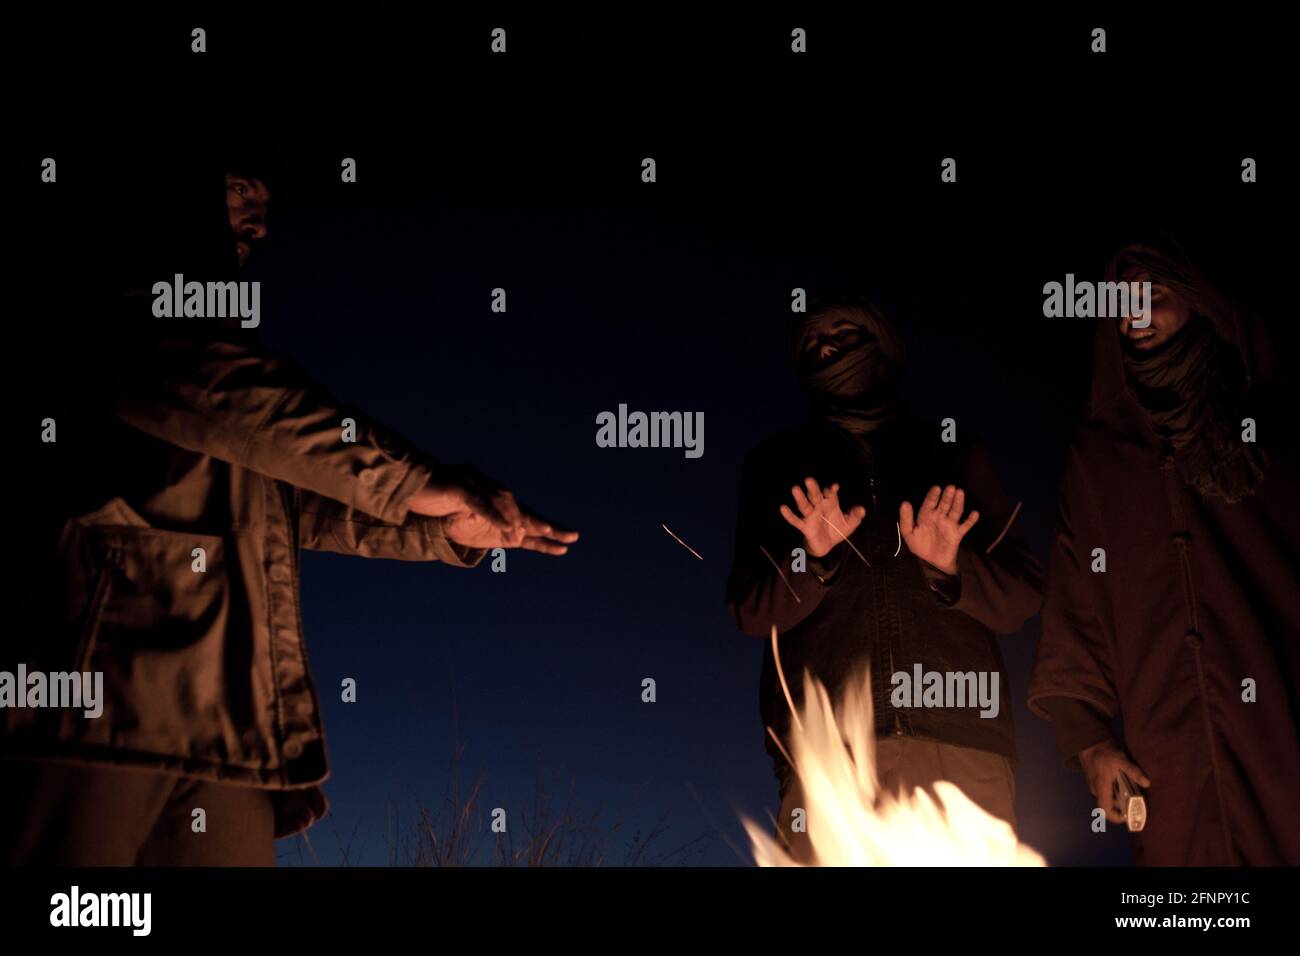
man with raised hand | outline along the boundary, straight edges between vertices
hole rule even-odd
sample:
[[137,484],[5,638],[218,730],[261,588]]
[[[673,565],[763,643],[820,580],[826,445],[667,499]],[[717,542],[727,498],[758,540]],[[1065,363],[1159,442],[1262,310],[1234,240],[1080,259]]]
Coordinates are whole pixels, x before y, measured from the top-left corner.
[[[995,635],[1014,633],[1039,608],[1040,569],[1014,526],[1014,514],[982,445],[968,441],[943,441],[942,426],[914,418],[897,395],[905,351],[896,329],[873,304],[856,297],[834,297],[818,303],[793,321],[790,340],[792,364],[812,402],[809,422],[771,437],[748,458],[742,474],[734,559],[726,600],[742,631],[766,639],[759,705],[782,800],[778,827],[797,860],[808,861],[817,820],[806,814],[801,782],[787,760],[791,713],[779,675],[783,674],[795,707],[802,705],[803,672],[810,672],[838,700],[846,686],[870,668],[880,781],[886,790],[903,793],[948,779],[991,815],[1014,824],[1014,742],[1009,691]],[[972,700],[927,702],[920,691],[899,693],[918,673],[968,676],[995,690],[990,707]],[[769,636],[775,627],[777,660]]]

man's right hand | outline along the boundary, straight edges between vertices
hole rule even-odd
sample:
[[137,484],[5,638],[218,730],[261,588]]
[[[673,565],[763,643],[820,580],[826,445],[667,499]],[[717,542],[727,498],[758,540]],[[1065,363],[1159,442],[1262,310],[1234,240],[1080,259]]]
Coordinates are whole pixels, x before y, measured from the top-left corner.
[[1097,806],[1105,812],[1107,820],[1113,823],[1124,823],[1124,814],[1115,799],[1115,785],[1120,772],[1125,773],[1131,781],[1145,788],[1150,786],[1150,781],[1142,769],[1131,760],[1125,751],[1112,740],[1107,740],[1087,748],[1079,753],[1079,760],[1084,772],[1089,788],[1097,800]]
[[408,505],[411,512],[430,517],[444,517],[447,534],[453,540],[468,547],[487,548],[495,547],[524,548],[554,555],[567,553],[567,546],[579,538],[577,532],[561,529],[523,508],[517,503],[512,493],[470,465],[441,466],[425,488],[413,495]]
[[823,491],[812,477],[805,480],[805,488],[792,487],[792,495],[799,514],[785,504],[780,505],[780,513],[787,522],[803,534],[807,553],[814,557],[823,557],[852,534],[866,515],[866,508],[857,505],[847,513],[841,510],[838,498],[839,483],[832,484]]

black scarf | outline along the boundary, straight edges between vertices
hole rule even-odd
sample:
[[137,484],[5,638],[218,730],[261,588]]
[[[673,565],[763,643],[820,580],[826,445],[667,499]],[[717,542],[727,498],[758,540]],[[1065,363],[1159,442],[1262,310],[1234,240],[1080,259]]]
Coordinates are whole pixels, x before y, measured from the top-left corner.
[[894,416],[899,409],[892,369],[884,362],[879,344],[873,340],[841,353],[833,363],[801,375],[801,381],[812,397],[812,417],[830,422],[856,435],[870,434]]
[[1165,347],[1147,355],[1123,346],[1126,377],[1133,392],[1166,449],[1181,456],[1185,464],[1189,483],[1203,495],[1234,502],[1252,493],[1263,476],[1268,456],[1256,444],[1241,441],[1243,370],[1237,350],[1221,340],[1208,320],[1196,315]]
[[[898,414],[902,408],[897,392],[902,370],[905,350],[896,329],[872,303],[859,299],[842,299],[815,309],[792,325],[792,357],[801,385],[811,397],[811,417],[832,423],[860,438],[869,435]],[[839,353],[829,364],[822,365],[800,353],[798,348],[802,331],[809,318],[830,313],[849,319],[864,329],[868,335],[864,341]]]

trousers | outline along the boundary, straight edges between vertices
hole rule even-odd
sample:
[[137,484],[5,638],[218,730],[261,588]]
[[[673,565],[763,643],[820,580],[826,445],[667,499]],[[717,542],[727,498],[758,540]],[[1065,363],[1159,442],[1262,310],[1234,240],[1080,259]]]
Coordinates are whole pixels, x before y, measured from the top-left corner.
[[[922,788],[935,797],[933,784],[943,779],[957,785],[969,799],[988,813],[1005,821],[1015,828],[1015,793],[1014,772],[1009,760],[1000,754],[907,736],[879,737],[876,742],[877,773],[882,791],[898,794]],[[807,831],[817,824],[806,813],[795,815],[805,807],[803,790],[797,776],[790,774],[783,789],[775,834],[788,848],[796,862],[807,863],[813,859],[813,848]],[[796,828],[795,821],[802,816],[804,825]]]
[[11,866],[274,866],[274,803],[268,791],[140,770],[50,761],[5,760],[0,764],[0,860]]

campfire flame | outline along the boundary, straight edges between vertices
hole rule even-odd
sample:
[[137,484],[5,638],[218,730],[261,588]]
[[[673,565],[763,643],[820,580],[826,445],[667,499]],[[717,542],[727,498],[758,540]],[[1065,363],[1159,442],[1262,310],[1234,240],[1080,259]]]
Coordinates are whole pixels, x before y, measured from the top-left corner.
[[899,795],[881,791],[876,772],[874,717],[869,673],[847,689],[837,713],[824,686],[805,673],[803,711],[795,712],[788,740],[791,761],[802,785],[812,860],[804,863],[793,859],[782,840],[751,820],[743,819],[756,864],[766,866],[1046,866],[1045,860],[1034,850],[1018,842],[1011,825],[979,808],[956,785],[943,780],[934,785],[938,803],[923,789]]

